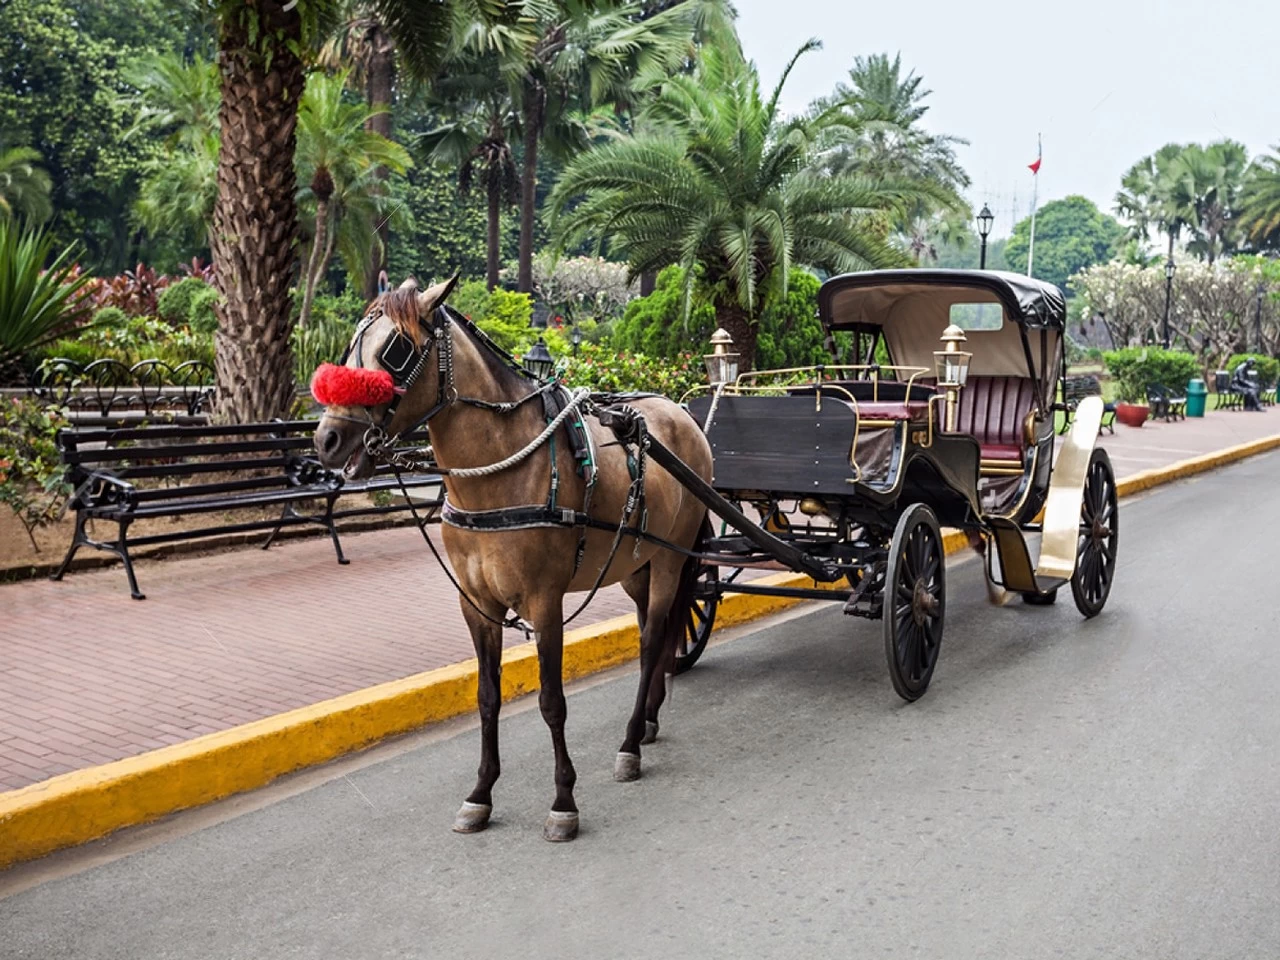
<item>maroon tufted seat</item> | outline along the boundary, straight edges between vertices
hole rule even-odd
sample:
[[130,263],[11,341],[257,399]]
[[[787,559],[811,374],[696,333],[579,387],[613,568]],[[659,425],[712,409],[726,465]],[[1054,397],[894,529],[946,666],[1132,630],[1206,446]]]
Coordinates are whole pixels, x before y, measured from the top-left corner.
[[971,434],[980,444],[982,458],[992,460],[1022,461],[1024,448],[1023,423],[1034,402],[1034,387],[1031,378],[1011,377],[971,376],[961,392],[958,420],[958,431]]

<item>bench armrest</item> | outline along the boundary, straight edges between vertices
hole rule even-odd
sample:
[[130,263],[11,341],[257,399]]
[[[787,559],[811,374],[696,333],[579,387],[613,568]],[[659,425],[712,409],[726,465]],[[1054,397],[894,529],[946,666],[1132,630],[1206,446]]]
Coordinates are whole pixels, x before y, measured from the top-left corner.
[[107,471],[98,470],[89,472],[76,488],[68,504],[74,508],[119,505],[131,512],[137,505],[137,490],[131,483]]

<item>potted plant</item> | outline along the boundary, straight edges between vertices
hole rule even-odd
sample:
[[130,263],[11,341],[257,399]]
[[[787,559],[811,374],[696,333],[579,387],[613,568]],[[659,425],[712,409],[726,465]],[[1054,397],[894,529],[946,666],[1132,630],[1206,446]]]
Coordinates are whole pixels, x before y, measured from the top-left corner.
[[1116,417],[1122,424],[1132,427],[1140,427],[1148,420],[1150,411],[1148,406],[1146,385],[1142,378],[1136,375],[1137,370],[1127,371],[1117,379],[1118,399],[1116,406]]

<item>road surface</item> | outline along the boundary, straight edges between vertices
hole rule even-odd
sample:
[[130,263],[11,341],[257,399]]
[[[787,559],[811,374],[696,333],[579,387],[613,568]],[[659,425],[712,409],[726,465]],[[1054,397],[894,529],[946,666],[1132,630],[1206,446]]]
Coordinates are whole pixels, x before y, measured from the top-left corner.
[[1085,623],[1065,594],[1053,608],[988,608],[975,562],[952,564],[946,638],[932,688],[916,705],[901,704],[887,681],[877,625],[844,618],[835,606],[772,623],[712,648],[677,688],[660,744],[645,749],[645,776],[633,785],[612,782],[612,763],[633,691],[631,673],[579,687],[569,700],[569,743],[578,768],[583,834],[573,845],[547,845],[539,833],[552,793],[550,740],[536,710],[507,708],[493,828],[479,836],[455,836],[448,827],[478,763],[478,734],[459,724],[134,835],[0,875],[0,929],[2,958],[218,958],[222,960],[393,958],[822,958],[826,957],[1260,959],[1280,955],[1280,696],[1280,624],[1276,617],[1280,456],[1270,454],[1123,504],[1118,582],[1104,615]]

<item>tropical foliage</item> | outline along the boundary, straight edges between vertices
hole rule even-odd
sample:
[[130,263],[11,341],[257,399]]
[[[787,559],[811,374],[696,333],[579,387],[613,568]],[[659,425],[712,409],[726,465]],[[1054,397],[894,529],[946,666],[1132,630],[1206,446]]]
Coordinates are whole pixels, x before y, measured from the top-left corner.
[[56,432],[68,425],[61,412],[33,398],[13,398],[0,401],[0,502],[8,505],[22,524],[35,550],[40,550],[33,535],[35,528],[57,519],[60,505],[70,491],[55,443]]
[[69,332],[88,315],[89,303],[85,288],[91,278],[78,274],[74,267],[75,247],[58,248],[54,237],[43,229],[27,229],[13,220],[0,219],[0,380],[13,376],[20,361]]
[[943,199],[944,190],[914,177],[868,177],[856,172],[833,174],[821,168],[820,137],[830,129],[850,122],[841,105],[789,121],[780,114],[779,99],[788,74],[800,56],[818,47],[816,40],[800,48],[767,100],[762,94],[756,69],[735,51],[705,50],[696,74],[671,78],[641,116],[644,123],[637,136],[607,143],[577,157],[567,167],[551,198],[558,242],[563,247],[589,240],[628,263],[634,275],[677,264],[684,269],[686,315],[697,275],[714,298],[718,323],[730,333],[749,367],[754,358],[758,317],[771,292],[784,297],[793,263],[838,272],[899,264],[906,259],[886,241],[892,214],[918,198]]
[[[1035,276],[1066,289],[1068,279],[1079,271],[1094,264],[1110,260],[1115,255],[1125,231],[1116,220],[1100,212],[1092,202],[1081,196],[1071,196],[1061,200],[1046,203],[1037,213],[1033,264]],[[1030,246],[1030,217],[1017,224],[1004,250],[1004,259],[1009,269],[1021,273],[1026,273]]]

